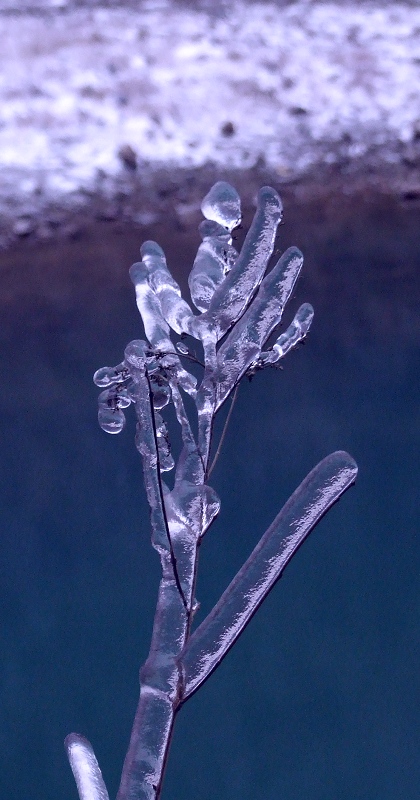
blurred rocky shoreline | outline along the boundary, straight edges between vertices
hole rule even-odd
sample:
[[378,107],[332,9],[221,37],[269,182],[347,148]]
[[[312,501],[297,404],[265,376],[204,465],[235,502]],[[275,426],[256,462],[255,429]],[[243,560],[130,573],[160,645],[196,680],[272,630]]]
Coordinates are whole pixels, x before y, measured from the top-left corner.
[[261,183],[269,183],[298,197],[321,198],[338,193],[392,195],[411,209],[420,204],[420,9],[417,3],[335,2],[312,1],[248,3],[195,3],[146,0],[139,3],[45,1],[19,4],[0,0],[0,22],[2,58],[0,132],[0,247],[7,248],[15,239],[44,240],[60,237],[78,238],[88,226],[102,221],[124,229],[127,223],[139,228],[163,221],[181,229],[195,220],[202,197],[217,178],[231,180],[250,203]]

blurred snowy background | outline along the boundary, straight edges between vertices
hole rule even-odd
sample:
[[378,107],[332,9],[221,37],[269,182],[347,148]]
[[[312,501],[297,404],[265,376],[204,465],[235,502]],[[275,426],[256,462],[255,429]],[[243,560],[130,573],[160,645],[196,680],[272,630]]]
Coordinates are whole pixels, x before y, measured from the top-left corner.
[[121,189],[121,179],[138,178],[157,167],[197,168],[212,162],[221,169],[267,166],[282,182],[302,176],[321,164],[342,171],[374,172],[397,167],[391,182],[405,192],[419,190],[418,175],[411,175],[420,157],[420,9],[417,2],[364,2],[350,3],[274,0],[261,3],[216,0],[193,3],[150,0],[105,3],[67,0],[16,3],[0,0],[0,164],[3,229],[23,236],[36,229],[36,220],[50,202],[81,209],[97,193],[112,200]]

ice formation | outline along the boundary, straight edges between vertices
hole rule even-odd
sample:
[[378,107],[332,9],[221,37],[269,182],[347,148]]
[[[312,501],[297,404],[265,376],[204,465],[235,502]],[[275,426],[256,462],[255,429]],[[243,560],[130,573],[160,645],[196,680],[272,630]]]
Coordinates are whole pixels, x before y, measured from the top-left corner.
[[[225,656],[317,521],[356,479],[357,465],[348,453],[337,451],[315,466],[281,510],[211,612],[193,633],[191,627],[196,607],[195,589],[198,545],[221,507],[218,495],[208,484],[214,416],[238,385],[242,377],[277,362],[307,334],[314,314],[308,302],[299,308],[290,326],[270,345],[270,338],[279,324],[304,260],[298,248],[290,247],[270,270],[269,263],[282,213],[282,203],[274,188],[261,188],[255,216],[239,255],[232,246],[232,231],[241,221],[240,198],[233,187],[219,180],[203,200],[202,211],[206,219],[200,226],[202,240],[190,276],[190,292],[196,311],[183,299],[159,245],[148,240],[141,247],[142,260],[130,268],[146,338],[129,342],[120,365],[98,369],[93,379],[100,388],[98,420],[107,433],[119,433],[125,425],[124,410],[133,403],[137,417],[136,446],[142,458],[145,488],[151,513],[152,543],[160,555],[162,571],[150,653],[140,672],[140,697],[117,800],[154,800],[159,796],[176,710],[198,689]],[[66,741],[71,764],[81,800],[107,800],[106,790],[92,748],[84,738],[72,733]],[[172,455],[164,413],[171,402],[181,429],[182,447],[176,459]],[[183,340],[175,339],[187,335],[197,340],[203,352],[202,364]],[[185,393],[195,402],[198,425],[193,425],[184,406]],[[200,381],[187,369],[193,360],[203,370]],[[172,489],[163,479],[163,474],[175,469]]]

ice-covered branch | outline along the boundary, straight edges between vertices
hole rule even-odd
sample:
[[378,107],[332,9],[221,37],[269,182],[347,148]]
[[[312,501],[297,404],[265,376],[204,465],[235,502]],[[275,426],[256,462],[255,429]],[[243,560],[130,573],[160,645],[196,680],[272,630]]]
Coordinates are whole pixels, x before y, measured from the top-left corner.
[[324,514],[356,480],[357,467],[353,459],[346,452],[338,451],[325,458],[313,469],[286,503],[213,609],[189,639],[180,660],[184,674],[184,685],[183,700],[187,699],[210,675],[228,652],[284,570],[297,550]]
[[263,346],[274,328],[280,323],[283,311],[293,289],[303,263],[303,256],[297,248],[291,247],[281,257],[277,263],[264,279],[255,298],[247,310],[233,328],[218,351],[216,376],[217,386],[217,409],[221,405],[254,360],[259,357]]
[[217,337],[219,340],[240,317],[251,301],[263,277],[273,251],[277,228],[282,216],[282,203],[276,191],[270,187],[264,187],[259,191],[257,210],[238,257],[225,279],[216,289],[206,313],[208,321],[217,332]]
[[[292,495],[211,612],[192,635],[191,626],[197,603],[195,596],[198,550],[202,538],[220,509],[220,499],[208,483],[214,421],[219,408],[244,377],[275,363],[307,335],[314,314],[309,302],[299,308],[289,326],[271,346],[266,344],[282,318],[283,311],[292,293],[304,259],[296,247],[289,248],[271,269],[269,264],[283,207],[276,191],[267,186],[259,191],[256,214],[239,255],[232,245],[232,232],[241,220],[240,199],[235,189],[221,180],[209,190],[201,205],[205,220],[200,227],[202,240],[188,281],[196,314],[183,297],[171,273],[160,245],[149,240],[141,246],[142,260],[131,267],[130,275],[135,286],[137,305],[143,320],[145,339],[129,342],[120,365],[98,369],[93,379],[100,388],[98,420],[104,431],[118,434],[125,425],[124,411],[133,403],[137,416],[136,445],[142,459],[145,488],[151,514],[152,542],[159,554],[162,568],[149,655],[140,671],[140,694],[117,800],[158,800],[177,709],[195,692],[222,660],[306,537],[327,510],[355,480],[357,468],[352,458],[345,452],[333,453],[316,466]],[[74,733],[65,742],[81,800],[109,800],[91,745]],[[171,405],[182,436],[179,452],[172,451],[165,414]],[[195,338],[202,351],[197,357],[182,339],[186,335]],[[172,488],[162,477],[175,468]],[[174,343],[173,334],[183,337]],[[201,369],[200,380],[194,374]]]

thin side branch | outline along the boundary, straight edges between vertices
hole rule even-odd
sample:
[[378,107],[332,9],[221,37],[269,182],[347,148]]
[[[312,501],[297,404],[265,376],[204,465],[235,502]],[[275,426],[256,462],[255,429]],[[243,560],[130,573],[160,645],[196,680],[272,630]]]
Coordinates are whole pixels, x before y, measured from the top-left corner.
[[239,388],[239,382],[235,388],[231,401],[230,407],[226,418],[218,446],[211,465],[208,471],[208,478],[210,478],[212,472],[216,464],[221,451],[230,420],[233,410]]

